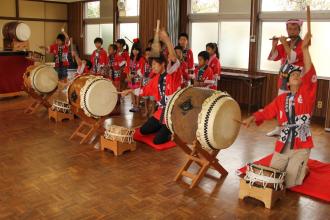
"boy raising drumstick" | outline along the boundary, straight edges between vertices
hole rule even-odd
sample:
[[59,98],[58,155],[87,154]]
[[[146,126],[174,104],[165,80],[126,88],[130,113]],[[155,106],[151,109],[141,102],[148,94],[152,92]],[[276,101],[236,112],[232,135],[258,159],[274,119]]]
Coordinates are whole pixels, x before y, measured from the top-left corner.
[[310,58],[309,47],[311,39],[311,34],[309,31],[305,36],[302,43],[302,47],[304,63],[304,68],[302,71],[298,69],[293,69],[289,74],[288,85],[290,92],[282,94],[275,98],[271,103],[248,118],[243,122],[248,128],[253,121],[259,126],[264,120],[270,120],[276,116],[279,124],[281,125],[281,134],[275,145],[275,151],[269,167],[272,167],[287,172],[285,183],[287,188],[297,185],[301,185],[306,174],[307,163],[313,143],[309,125],[312,112],[316,97],[317,83],[317,78],[315,70]]

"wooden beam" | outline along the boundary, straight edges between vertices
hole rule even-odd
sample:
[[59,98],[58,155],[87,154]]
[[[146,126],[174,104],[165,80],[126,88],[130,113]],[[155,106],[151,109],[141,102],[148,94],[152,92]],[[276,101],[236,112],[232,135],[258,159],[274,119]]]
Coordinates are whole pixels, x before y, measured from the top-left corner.
[[19,0],[15,0],[15,8],[16,14],[16,18],[19,18]]
[[12,17],[0,16],[0,19],[3,20],[19,20],[32,21],[36,21],[51,22],[68,22],[68,20],[62,19],[50,19],[34,18],[18,17]]
[[258,15],[260,11],[260,0],[251,0],[251,6],[250,25],[250,35],[249,54],[249,59],[248,72],[251,74],[256,74],[257,70],[258,49],[259,39],[259,22]]

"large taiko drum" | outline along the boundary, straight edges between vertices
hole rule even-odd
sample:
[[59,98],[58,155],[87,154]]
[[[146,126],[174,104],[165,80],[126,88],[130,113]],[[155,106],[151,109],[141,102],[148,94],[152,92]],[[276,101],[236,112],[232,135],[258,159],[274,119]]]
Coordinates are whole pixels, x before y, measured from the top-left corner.
[[115,107],[118,99],[117,91],[111,81],[100,76],[89,75],[77,76],[68,87],[68,95],[69,103],[74,107],[78,109],[82,109],[87,116],[97,118],[110,114]]
[[31,31],[28,25],[22,22],[9,22],[4,25],[2,29],[3,37],[3,38],[12,40],[14,39],[20,41],[26,41],[30,38],[31,34]]
[[167,103],[164,116],[166,124],[173,134],[175,134],[184,142],[191,145],[197,139],[203,148],[209,150],[217,150],[229,147],[235,140],[238,134],[241,125],[236,121],[241,119],[241,112],[238,103],[226,93],[205,88],[189,87],[176,91]]
[[43,65],[32,66],[28,67],[26,72],[24,73],[23,78],[24,84],[26,88],[31,89],[40,94],[45,94],[49,93],[53,91],[57,88],[58,82],[58,75],[54,68],[50,66],[42,64]]

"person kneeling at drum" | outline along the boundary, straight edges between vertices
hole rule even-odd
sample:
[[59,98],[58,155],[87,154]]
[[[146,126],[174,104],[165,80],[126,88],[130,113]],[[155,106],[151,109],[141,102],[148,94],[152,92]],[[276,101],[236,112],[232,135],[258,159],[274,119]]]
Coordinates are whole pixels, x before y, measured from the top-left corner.
[[303,54],[304,56],[304,75],[301,75],[300,69],[294,70],[290,72],[288,83],[290,91],[291,92],[282,94],[277,97],[268,105],[254,114],[243,122],[247,127],[254,121],[258,126],[265,120],[273,119],[276,115],[278,122],[282,127],[280,136],[276,143],[275,152],[271,161],[270,166],[276,169],[287,172],[285,183],[287,188],[297,185],[301,185],[307,172],[307,162],[310,154],[310,150],[313,146],[312,136],[309,127],[310,121],[316,97],[317,83],[317,78],[315,70],[311,60],[308,48],[310,44],[311,34],[307,33],[304,38],[302,45]]
[[215,76],[212,69],[208,66],[209,57],[209,53],[206,51],[201,51],[198,55],[198,67],[195,68],[194,73],[194,77],[193,75],[194,81],[194,86],[197,87],[203,87],[212,89],[216,90],[216,83]]
[[[166,65],[167,61],[164,55],[161,54],[159,57],[151,57],[152,63],[152,69],[155,74],[153,78],[141,89],[140,96],[153,96],[158,104],[158,108],[156,112],[147,121],[140,129],[140,132],[144,135],[155,133],[157,133],[153,141],[154,144],[162,144],[169,141],[171,138],[171,133],[165,124],[164,119],[164,113],[165,107],[170,96],[180,88],[181,84],[181,71],[179,70],[180,64],[179,60],[176,58],[173,46],[168,35],[163,29],[159,34],[160,39],[165,42],[168,48],[169,52],[169,63],[170,64]],[[134,90],[126,90],[122,92],[123,97]]]

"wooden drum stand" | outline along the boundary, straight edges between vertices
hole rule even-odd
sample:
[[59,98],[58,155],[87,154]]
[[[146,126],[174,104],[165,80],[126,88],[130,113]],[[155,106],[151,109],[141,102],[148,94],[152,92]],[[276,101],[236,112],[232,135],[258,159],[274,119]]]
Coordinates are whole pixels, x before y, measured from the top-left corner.
[[33,89],[29,88],[27,88],[24,84],[23,89],[29,96],[31,96],[34,100],[24,111],[24,113],[29,114],[34,114],[39,107],[41,105],[42,105],[47,109],[48,109],[52,106],[49,102],[48,100],[56,90],[56,89],[50,93],[42,95],[35,92]]
[[83,111],[80,109],[78,109],[71,105],[71,109],[72,113],[82,119],[82,121],[78,127],[74,132],[69,139],[70,140],[71,140],[76,137],[82,138],[81,139],[80,144],[86,143],[88,139],[92,138],[93,134],[98,133],[103,133],[105,129],[103,127],[104,121],[106,120],[106,116],[101,117],[96,119],[97,118],[92,118],[85,115]]
[[[190,189],[196,186],[205,175],[208,169],[211,168],[219,172],[222,176],[226,176],[228,173],[219,163],[217,158],[216,158],[220,151],[221,150],[214,150],[210,152],[202,148],[199,142],[196,140],[191,148],[186,144],[176,135],[174,135],[174,140],[177,144],[187,155],[187,161],[181,168],[177,174],[174,180],[177,181],[184,176],[191,179],[192,181],[190,185]],[[196,174],[192,173],[188,171],[189,167],[191,166],[194,161],[200,168]]]

